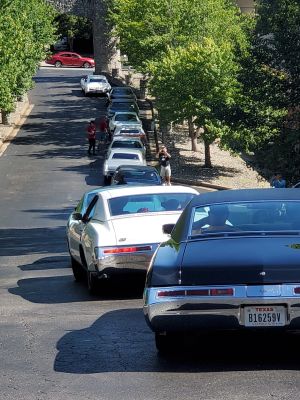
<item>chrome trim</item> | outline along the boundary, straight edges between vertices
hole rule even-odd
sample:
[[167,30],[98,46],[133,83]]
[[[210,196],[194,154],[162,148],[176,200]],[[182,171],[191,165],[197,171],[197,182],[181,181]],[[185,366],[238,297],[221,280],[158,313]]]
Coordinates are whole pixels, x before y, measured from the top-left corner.
[[[300,283],[293,284],[271,285],[265,285],[255,286],[257,295],[253,297],[254,291],[248,289],[252,286],[242,285],[210,286],[182,286],[164,287],[146,288],[144,292],[144,312],[146,320],[151,329],[155,331],[169,331],[217,329],[249,329],[244,327],[244,306],[252,306],[281,305],[286,307],[287,311],[287,324],[284,329],[300,329],[300,294],[294,294],[294,288],[300,287]],[[227,289],[231,287],[234,291],[234,295],[218,296],[176,296],[158,297],[158,291],[178,291],[220,289]],[[266,329],[274,329],[271,326]],[[273,293],[277,293],[276,297]]]

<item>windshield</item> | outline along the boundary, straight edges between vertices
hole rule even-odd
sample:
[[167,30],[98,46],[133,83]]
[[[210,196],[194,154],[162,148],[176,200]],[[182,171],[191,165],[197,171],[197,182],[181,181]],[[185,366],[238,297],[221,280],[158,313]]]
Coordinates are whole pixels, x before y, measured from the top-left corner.
[[114,159],[124,159],[139,160],[139,155],[137,154],[120,153],[114,153],[112,157]]
[[135,115],[133,114],[120,114],[115,116],[115,121],[137,121],[137,119]]
[[114,198],[109,200],[110,213],[113,216],[136,213],[162,212],[171,211],[182,211],[186,205],[195,195],[190,193],[154,193],[156,194],[137,195],[133,195],[125,196]]
[[242,234],[251,232],[266,233],[264,232],[300,231],[300,201],[264,201],[262,202],[249,202],[237,203],[217,204],[198,207],[195,208],[191,227],[190,228],[190,235],[194,235],[214,233],[223,233],[221,232]]

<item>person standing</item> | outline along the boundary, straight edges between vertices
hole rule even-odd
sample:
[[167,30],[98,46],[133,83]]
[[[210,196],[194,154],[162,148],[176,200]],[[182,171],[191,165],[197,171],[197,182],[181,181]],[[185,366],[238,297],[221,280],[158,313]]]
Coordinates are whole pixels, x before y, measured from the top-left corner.
[[87,128],[87,133],[89,144],[88,153],[90,156],[92,150],[94,155],[95,155],[96,137],[96,128],[95,121],[90,121],[90,122]]
[[171,186],[171,169],[170,162],[171,156],[168,152],[166,146],[162,145],[158,154],[158,155],[160,167],[160,175],[165,185]]
[[270,183],[271,187],[276,188],[285,188],[286,186],[286,180],[281,177],[283,176],[279,173],[276,173],[273,178],[272,178]]
[[108,141],[108,123],[107,118],[108,117],[104,116],[100,119],[99,128],[100,132],[99,141],[105,143]]

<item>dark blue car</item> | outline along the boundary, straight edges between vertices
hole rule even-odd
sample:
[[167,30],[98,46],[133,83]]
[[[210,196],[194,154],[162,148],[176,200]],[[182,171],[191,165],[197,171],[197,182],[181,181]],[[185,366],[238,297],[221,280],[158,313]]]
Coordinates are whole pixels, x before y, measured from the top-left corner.
[[176,332],[200,332],[214,330],[255,330],[292,330],[300,328],[300,204],[299,191],[295,189],[254,189],[211,192],[194,197],[185,209],[174,227],[169,225],[164,227],[165,232],[171,233],[168,241],[161,244],[154,256],[148,271],[144,299],[144,311],[147,322],[155,333],[157,348],[162,351],[169,345],[169,338]]

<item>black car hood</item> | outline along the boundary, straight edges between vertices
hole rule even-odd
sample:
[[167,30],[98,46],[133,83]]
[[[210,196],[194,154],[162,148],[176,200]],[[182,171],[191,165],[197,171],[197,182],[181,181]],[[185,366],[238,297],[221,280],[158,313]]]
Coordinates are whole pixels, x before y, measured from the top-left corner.
[[240,284],[267,284],[287,282],[300,282],[300,236],[284,236],[280,237],[276,236],[245,237],[204,239],[187,242],[182,261],[181,272],[181,281],[182,285],[217,285]]

